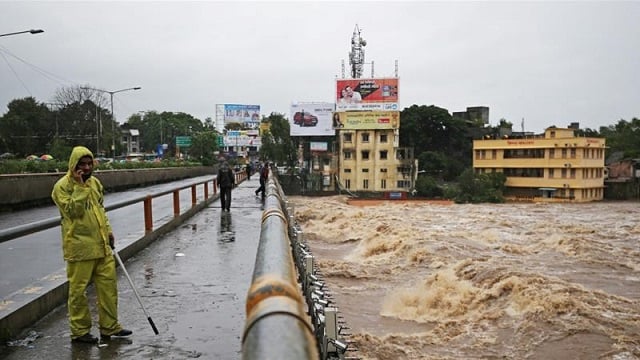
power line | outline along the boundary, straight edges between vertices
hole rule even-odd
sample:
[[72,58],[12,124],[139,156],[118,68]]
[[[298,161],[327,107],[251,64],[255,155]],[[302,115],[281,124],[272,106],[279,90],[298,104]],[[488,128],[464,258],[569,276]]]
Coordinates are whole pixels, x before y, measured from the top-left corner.
[[[64,83],[79,84],[75,82],[64,78],[54,74],[33,64],[32,64],[18,56],[12,53],[4,46],[0,46],[0,53],[4,53],[12,57],[26,65],[30,67],[35,71],[48,79],[57,83],[61,85],[66,85]],[[11,67],[6,57],[5,60],[10,67]]]
[[32,93],[31,92],[27,87],[13,67],[12,67],[10,63],[4,54],[5,53],[0,52],[0,53],[10,69],[13,73],[17,79],[30,96],[33,97]]

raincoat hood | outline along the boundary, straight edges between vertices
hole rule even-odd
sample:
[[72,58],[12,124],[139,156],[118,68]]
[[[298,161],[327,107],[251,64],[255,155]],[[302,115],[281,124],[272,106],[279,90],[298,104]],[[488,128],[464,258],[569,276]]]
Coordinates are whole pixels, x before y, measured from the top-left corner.
[[68,170],[68,175],[72,176],[76,166],[82,157],[89,156],[93,159],[94,157],[91,151],[87,148],[83,146],[77,146],[73,148],[73,149],[69,159]]

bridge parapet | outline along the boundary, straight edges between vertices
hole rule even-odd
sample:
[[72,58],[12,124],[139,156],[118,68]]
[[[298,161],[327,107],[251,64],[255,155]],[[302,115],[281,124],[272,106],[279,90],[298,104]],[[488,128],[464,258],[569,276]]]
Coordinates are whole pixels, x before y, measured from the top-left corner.
[[260,239],[252,282],[246,302],[247,320],[243,337],[243,359],[250,360],[270,358],[287,359],[356,359],[344,356],[348,352],[358,351],[351,344],[343,330],[348,329],[338,313],[338,309],[314,262],[314,258],[304,240],[302,230],[295,220],[294,209],[287,199],[273,171],[271,171],[267,184]]

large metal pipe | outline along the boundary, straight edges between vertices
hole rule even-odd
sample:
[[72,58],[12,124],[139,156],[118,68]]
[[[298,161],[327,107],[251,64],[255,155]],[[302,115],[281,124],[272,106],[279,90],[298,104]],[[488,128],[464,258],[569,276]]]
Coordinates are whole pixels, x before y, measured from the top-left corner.
[[288,220],[282,208],[283,196],[274,177],[270,175],[267,181],[265,200],[260,237],[252,281],[247,297],[246,305],[247,319],[243,336],[242,352],[244,360],[283,359],[319,359],[319,354],[312,328],[305,310],[305,303],[298,286],[296,272],[288,232]]

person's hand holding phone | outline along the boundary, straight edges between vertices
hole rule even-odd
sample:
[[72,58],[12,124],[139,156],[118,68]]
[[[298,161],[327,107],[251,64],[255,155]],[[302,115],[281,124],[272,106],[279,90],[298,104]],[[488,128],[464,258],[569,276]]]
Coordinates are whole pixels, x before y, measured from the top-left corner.
[[84,184],[84,181],[82,176],[84,173],[84,171],[82,169],[76,168],[73,173],[73,178],[78,182],[81,184]]

